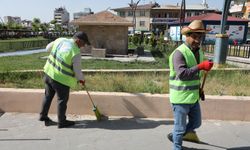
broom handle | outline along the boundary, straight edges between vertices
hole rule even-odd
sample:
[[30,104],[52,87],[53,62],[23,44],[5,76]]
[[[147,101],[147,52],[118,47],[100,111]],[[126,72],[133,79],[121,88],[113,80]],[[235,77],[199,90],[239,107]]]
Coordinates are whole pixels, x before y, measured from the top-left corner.
[[85,85],[85,88],[89,98],[90,98],[92,104],[95,108],[95,105],[87,89]]
[[201,92],[203,90],[205,83],[208,72],[209,71],[205,71],[205,72],[202,83],[201,88]]
[[[201,88],[202,92],[205,84],[205,83],[208,72],[209,71],[205,71],[205,72],[202,83]],[[211,58],[207,61],[212,62],[212,59]]]

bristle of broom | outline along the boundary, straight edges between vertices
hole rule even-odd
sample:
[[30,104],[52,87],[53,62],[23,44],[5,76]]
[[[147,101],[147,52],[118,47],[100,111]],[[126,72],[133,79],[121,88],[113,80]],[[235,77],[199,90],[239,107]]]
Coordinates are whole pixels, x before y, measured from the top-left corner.
[[101,121],[102,115],[99,110],[95,105],[93,109],[93,110],[95,114],[97,121]]

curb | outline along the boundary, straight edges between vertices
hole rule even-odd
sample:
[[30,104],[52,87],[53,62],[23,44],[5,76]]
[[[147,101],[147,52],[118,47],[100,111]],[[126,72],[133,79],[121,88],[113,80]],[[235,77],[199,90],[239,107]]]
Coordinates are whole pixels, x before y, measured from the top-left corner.
[[[103,92],[90,92],[90,93],[101,113],[110,116],[128,116],[144,118],[173,118],[171,106],[169,102],[169,95],[167,94],[131,93]],[[202,101],[200,102],[202,109],[202,115],[203,119],[222,120],[227,120],[250,121],[250,97],[226,96],[206,96],[206,101]],[[0,88],[0,111],[5,112],[35,113],[39,113],[42,101],[44,90],[42,89],[24,89],[4,88]],[[71,114],[86,115],[95,115],[92,111],[92,106],[87,95],[86,91],[81,91],[77,92],[71,92],[69,101],[68,106],[67,113]],[[51,106],[50,113],[56,114],[57,110],[56,105],[56,99],[54,99]]]

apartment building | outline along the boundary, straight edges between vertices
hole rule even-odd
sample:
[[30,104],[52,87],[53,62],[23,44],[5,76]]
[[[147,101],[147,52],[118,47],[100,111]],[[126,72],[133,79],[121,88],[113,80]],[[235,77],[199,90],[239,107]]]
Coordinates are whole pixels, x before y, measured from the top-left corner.
[[[236,1],[232,2],[232,4],[229,10],[230,14],[235,17],[245,19],[250,20],[250,0],[247,0],[243,1]],[[248,33],[247,38],[250,39],[250,22],[248,22]]]
[[4,23],[8,24],[9,23],[14,23],[21,24],[21,17],[15,16],[16,17],[12,16],[4,16]]
[[54,11],[54,20],[56,20],[56,23],[59,25],[63,25],[61,26],[65,25],[68,25],[69,21],[70,18],[69,13],[65,8],[61,7],[60,8],[56,8]]
[[[181,7],[180,4],[172,5],[164,5],[160,6],[159,4],[155,3],[150,3],[148,4],[142,5],[138,5],[138,6],[135,12],[136,16],[136,26],[135,30],[138,31],[152,31],[158,34],[161,32],[166,32],[164,31],[168,28],[168,24],[175,21],[179,20],[180,16],[180,11]],[[209,8],[207,3],[206,0],[203,0],[202,3],[193,5],[187,5],[186,8],[185,17],[196,16],[206,13],[211,13],[216,12],[216,13],[220,12],[218,10],[213,8]],[[120,8],[112,9],[119,14],[117,15],[125,18],[128,20],[133,21],[133,15],[132,8],[128,7],[122,7],[124,8]]]
[[[152,8],[159,7],[161,6],[157,3],[150,3],[148,4],[142,5],[138,5],[135,11],[136,20],[135,23],[135,30],[138,31],[150,31],[150,19]],[[133,22],[133,12],[131,7],[124,7],[120,8],[112,9],[113,10],[118,13],[117,14],[117,15],[126,19],[129,21]],[[129,32],[131,32],[133,31],[133,27],[129,27]]]

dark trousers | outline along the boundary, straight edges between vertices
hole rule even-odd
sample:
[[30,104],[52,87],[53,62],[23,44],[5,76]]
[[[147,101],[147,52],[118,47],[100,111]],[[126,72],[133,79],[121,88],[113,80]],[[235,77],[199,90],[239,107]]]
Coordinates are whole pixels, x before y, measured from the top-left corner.
[[52,79],[47,75],[45,74],[44,80],[45,84],[45,95],[43,100],[42,107],[40,114],[40,117],[47,117],[51,104],[52,101],[55,94],[56,93],[57,93],[58,105],[57,109],[58,121],[60,123],[66,120],[66,115],[67,104],[69,97],[70,88]]

